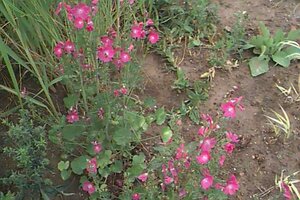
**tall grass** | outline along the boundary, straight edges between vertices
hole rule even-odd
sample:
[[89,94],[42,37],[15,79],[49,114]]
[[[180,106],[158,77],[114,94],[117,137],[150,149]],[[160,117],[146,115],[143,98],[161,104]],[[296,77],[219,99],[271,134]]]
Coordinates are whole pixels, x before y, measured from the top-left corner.
[[[54,62],[52,54],[52,46],[54,40],[58,41],[65,31],[63,25],[52,17],[50,8],[55,8],[56,0],[52,1],[46,0],[2,0],[0,3],[0,20],[1,24],[0,35],[0,58],[3,62],[3,66],[7,69],[9,76],[8,78],[12,84],[6,85],[0,85],[0,89],[4,90],[18,97],[19,103],[22,107],[24,103],[31,102],[46,109],[51,115],[57,117],[58,113],[49,90],[52,85],[60,81],[60,79],[48,78],[52,77],[48,69],[52,66]],[[15,76],[16,71],[20,71],[23,73],[28,73],[36,79],[40,87],[40,91],[31,97],[24,97],[21,93],[20,85],[22,85],[22,79]]]

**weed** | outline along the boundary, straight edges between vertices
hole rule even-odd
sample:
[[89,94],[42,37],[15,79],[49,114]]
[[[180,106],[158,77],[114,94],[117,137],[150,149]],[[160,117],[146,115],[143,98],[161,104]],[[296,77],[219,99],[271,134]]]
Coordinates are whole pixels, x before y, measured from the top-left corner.
[[212,53],[211,53],[209,61],[209,64],[213,66],[214,67],[220,68],[224,68],[230,71],[232,68],[238,66],[235,64],[229,64],[230,60],[230,58],[233,54],[233,56],[237,55],[241,58],[242,48],[245,43],[245,35],[246,31],[245,28],[245,24],[247,20],[247,13],[245,12],[240,12],[235,14],[236,20],[236,21],[232,28],[228,27],[227,29],[221,38],[214,44]]
[[295,85],[291,83],[289,88],[288,89],[283,87],[284,86],[281,86],[277,84],[276,83],[276,87],[287,99],[287,101],[292,102],[290,103],[295,102],[296,102],[300,101],[300,76],[299,74],[298,83],[298,88],[297,90],[295,86],[293,86]]
[[2,178],[0,179],[3,184],[14,184],[18,189],[17,198],[22,199],[24,196],[29,197],[39,197],[45,185],[49,184],[48,180],[44,178],[45,169],[49,162],[46,158],[46,147],[45,128],[41,126],[35,126],[29,116],[29,112],[25,110],[21,110],[20,113],[21,117],[19,123],[15,125],[4,121],[4,123],[9,127],[8,136],[6,142],[9,145],[3,148],[3,152],[13,159],[18,169],[11,171],[11,175],[7,178]]
[[269,123],[272,127],[274,131],[276,136],[280,136],[280,135],[283,131],[284,137],[288,139],[291,135],[292,132],[291,127],[290,121],[288,116],[284,109],[283,109],[281,105],[280,107],[282,111],[283,115],[281,115],[275,111],[273,109],[272,111],[275,116],[276,117],[272,117],[265,115],[269,122]]

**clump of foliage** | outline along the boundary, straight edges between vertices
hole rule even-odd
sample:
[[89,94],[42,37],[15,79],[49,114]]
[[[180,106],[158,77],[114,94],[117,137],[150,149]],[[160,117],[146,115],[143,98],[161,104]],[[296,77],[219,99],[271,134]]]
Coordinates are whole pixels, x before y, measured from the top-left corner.
[[277,65],[286,68],[290,65],[291,60],[300,58],[293,56],[298,53],[299,55],[299,48],[291,45],[286,45],[300,39],[300,30],[292,30],[288,33],[284,33],[281,29],[277,30],[273,36],[267,27],[262,23],[259,24],[259,30],[260,34],[251,38],[245,46],[244,49],[253,49],[253,53],[259,56],[253,57],[249,60],[249,65],[252,76],[257,76],[267,72],[269,69],[269,63],[271,60]]
[[234,27],[227,27],[227,30],[223,30],[225,31],[219,40],[214,44],[211,55],[209,61],[209,63],[214,67],[218,67],[227,69],[225,65],[230,60],[232,56],[241,57],[242,49],[246,39],[245,38],[246,33],[245,24],[247,20],[247,13],[241,12],[235,14],[236,20],[236,21],[233,26]]
[[219,21],[216,14],[216,7],[208,0],[177,1],[167,0],[158,1],[154,1],[153,7],[157,17],[159,21],[159,28],[163,35],[163,39],[158,47],[155,51],[165,57],[168,62],[173,66],[170,67],[177,67],[179,61],[175,58],[173,49],[179,47],[183,46],[180,44],[184,38],[185,47],[196,47],[202,44],[200,40],[204,38],[209,38],[216,33],[216,28],[215,24]]
[[16,124],[9,123],[6,121],[3,123],[10,127],[7,136],[6,143],[9,145],[3,148],[3,153],[7,154],[14,162],[17,168],[12,170],[10,175],[6,178],[0,178],[2,184],[13,184],[18,190],[17,198],[22,199],[24,196],[29,197],[39,197],[43,186],[47,184],[48,180],[44,178],[44,173],[47,166],[49,162],[46,158],[46,143],[45,127],[41,126],[34,126],[32,119],[30,119],[29,112],[25,110],[20,110],[20,121]]

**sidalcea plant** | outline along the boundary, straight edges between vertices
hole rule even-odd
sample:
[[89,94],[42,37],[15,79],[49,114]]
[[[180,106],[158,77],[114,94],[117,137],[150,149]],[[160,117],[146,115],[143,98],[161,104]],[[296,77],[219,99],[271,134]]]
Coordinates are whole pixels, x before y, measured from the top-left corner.
[[[73,174],[81,176],[81,188],[94,199],[112,198],[107,184],[109,177],[115,174],[122,173],[128,184],[134,181],[137,175],[141,174],[146,167],[145,162],[145,154],[139,153],[134,156],[131,152],[141,140],[141,135],[152,121],[138,112],[140,108],[132,93],[138,84],[139,70],[138,60],[135,55],[139,46],[147,44],[153,45],[159,41],[159,34],[154,25],[154,21],[138,13],[144,13],[143,2],[125,1],[93,1],[89,3],[83,2],[69,3],[65,1],[58,4],[56,11],[57,18],[62,17],[64,22],[70,31],[63,41],[57,41],[53,49],[53,56],[57,59],[57,64],[54,70],[61,79],[67,89],[67,96],[63,99],[67,110],[60,123],[55,125],[50,132],[49,137],[51,141],[61,145],[66,154],[63,160],[58,163],[58,169],[60,170],[62,179],[66,180]],[[146,180],[141,176],[141,180]]]
[[[223,166],[227,159],[230,159],[234,151],[236,145],[239,141],[239,136],[226,128],[225,122],[235,117],[237,109],[245,110],[241,103],[242,97],[231,99],[227,102],[221,105],[222,115],[218,115],[216,122],[210,114],[201,114],[203,125],[199,128],[198,133],[195,133],[193,141],[186,143],[174,131],[173,136],[168,142],[154,148],[156,152],[149,164],[147,171],[136,177],[137,183],[131,189],[126,191],[120,198],[125,199],[149,199],[153,198],[162,199],[226,199],[236,194],[240,187],[237,177],[234,174],[226,172]],[[172,130],[176,130],[176,127],[172,127]],[[177,123],[179,127],[182,124]],[[227,114],[230,110],[230,115]]]

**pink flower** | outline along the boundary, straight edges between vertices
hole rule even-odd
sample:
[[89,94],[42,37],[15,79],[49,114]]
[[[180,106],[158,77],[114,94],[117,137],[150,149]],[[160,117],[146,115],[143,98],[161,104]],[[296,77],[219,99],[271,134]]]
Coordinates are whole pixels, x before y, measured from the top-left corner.
[[150,32],[148,36],[148,41],[152,44],[154,44],[158,42],[159,38],[159,34],[154,30],[150,31]]
[[75,28],[80,29],[82,29],[84,26],[84,20],[82,18],[78,17],[76,19],[75,17],[74,24]]
[[112,46],[114,42],[114,40],[108,36],[106,34],[104,37],[103,35],[100,39],[104,47],[105,46]]
[[136,193],[132,195],[132,200],[140,200],[140,194]]
[[223,189],[224,194],[229,195],[234,195],[237,191],[239,189],[239,185],[235,176],[233,175],[231,175],[229,179],[228,179],[224,188]]
[[181,197],[181,198],[186,196],[187,194],[186,190],[182,188],[180,188],[179,191],[179,197]]
[[204,177],[201,181],[200,184],[201,182],[201,187],[205,190],[207,190],[212,186],[214,178],[213,177],[212,175],[211,177],[209,170],[207,169],[206,168],[203,172]]
[[119,56],[122,62],[125,63],[129,62],[131,59],[130,54],[124,51],[121,51],[120,54],[120,56]]
[[98,115],[99,119],[101,119],[101,121],[104,117],[104,109],[103,108],[99,108],[97,115]]
[[164,179],[164,183],[167,185],[171,184],[173,182],[173,178],[168,176],[167,175]]
[[146,26],[150,26],[154,25],[154,23],[152,19],[148,19],[146,22]]
[[148,178],[148,173],[144,173],[142,174],[137,177],[140,181],[145,182]]
[[72,8],[70,12],[75,19],[78,18],[82,18],[80,19],[86,20],[88,17],[91,10],[91,8],[84,3],[78,3],[77,5]]
[[91,3],[95,5],[97,5],[99,1],[100,0],[92,0]]
[[71,123],[73,123],[79,121],[79,117],[78,113],[76,109],[71,109],[68,113],[67,117],[66,117],[68,122]]
[[145,31],[144,31],[142,26],[138,24],[136,24],[132,26],[131,29],[131,37],[135,39],[139,39],[144,38],[145,35]]
[[207,127],[201,126],[198,131],[198,135],[203,136],[207,133],[208,129]]
[[202,121],[203,120],[207,122],[208,122],[209,125],[213,124],[213,120],[211,116],[208,114],[201,114]]
[[94,26],[93,22],[90,18],[89,16],[87,20],[86,19],[87,24],[86,29],[89,33],[90,32],[94,30]]
[[87,162],[87,165],[86,170],[89,172],[87,173],[96,174],[97,172],[97,162],[96,158],[93,158]]
[[95,190],[95,186],[91,183],[92,182],[86,181],[84,182],[82,187],[84,191],[88,192],[90,195],[94,193],[96,189]]
[[292,194],[289,187],[286,183],[282,182],[281,184],[281,188],[282,187],[284,192],[284,196],[286,200],[291,200],[292,198]]
[[227,143],[224,145],[224,149],[227,153],[231,154],[233,151],[235,147],[235,145],[231,143]]
[[235,104],[229,101],[230,102],[225,103],[221,105],[221,108],[224,114],[224,117],[233,118],[237,117],[236,116]]
[[132,5],[135,1],[136,0],[128,0],[129,4]]
[[205,138],[200,145],[200,147],[202,151],[206,151],[208,152],[214,147],[216,143],[216,139],[214,138]]
[[199,164],[206,164],[210,161],[211,157],[210,153],[207,151],[202,151],[202,152],[198,157],[197,155],[196,159]]
[[220,167],[224,165],[224,160],[225,162],[226,156],[225,155],[221,155],[219,159],[219,165]]
[[61,58],[62,54],[63,56],[64,50],[63,52],[64,47],[64,43],[63,42],[59,42],[55,45],[54,49],[54,53],[57,58]]
[[227,139],[231,142],[236,143],[240,142],[239,141],[238,137],[239,139],[238,135],[235,134],[229,131],[227,131],[226,134]]
[[172,175],[174,179],[174,180],[175,185],[178,181],[178,174],[176,169],[175,169],[173,160],[169,160],[171,161],[168,161],[168,164],[169,170]]
[[188,169],[190,168],[191,163],[189,159],[187,159],[184,163],[185,168]]
[[112,63],[114,64],[117,69],[117,70],[121,70],[123,68],[124,64],[120,58],[117,58],[113,59]]
[[129,53],[130,52],[134,49],[134,45],[132,44],[131,43],[129,47],[128,48]]
[[175,159],[178,160],[182,158],[187,158],[187,154],[184,148],[185,148],[183,143],[181,144],[180,144],[179,148],[177,148],[176,152]]
[[97,52],[97,56],[102,62],[106,63],[112,61],[113,58],[115,54],[115,51],[112,46],[100,46],[102,47],[98,47]]
[[128,91],[127,88],[123,87],[119,90],[121,94],[122,93],[124,95],[126,95]]
[[64,2],[60,2],[58,5],[56,11],[55,9],[55,14],[58,15],[61,11],[63,6],[65,6],[65,3]]
[[113,92],[115,97],[116,97],[120,96],[119,91],[120,90],[114,90],[114,92]]
[[93,150],[95,154],[97,154],[101,152],[102,150],[102,145],[96,141],[92,142],[93,146]]
[[231,99],[231,100],[223,104],[221,104],[221,108],[223,112],[225,118],[226,117],[231,118],[235,118],[236,116],[236,105],[242,112],[245,109],[243,105],[240,104],[240,100],[241,101],[243,97],[242,96],[240,97]]
[[67,40],[64,44],[64,51],[65,49],[66,53],[71,54],[73,51],[74,53],[75,47],[74,43],[69,40]]

